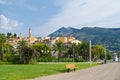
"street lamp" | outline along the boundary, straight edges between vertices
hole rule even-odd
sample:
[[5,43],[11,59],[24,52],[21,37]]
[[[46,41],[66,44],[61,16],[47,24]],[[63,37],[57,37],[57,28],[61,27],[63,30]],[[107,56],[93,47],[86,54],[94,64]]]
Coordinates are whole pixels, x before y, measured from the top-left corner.
[[107,64],[107,60],[106,49],[105,45],[104,44],[105,50],[105,58],[104,63]]
[[44,50],[41,50],[43,56],[44,53]]
[[74,61],[74,46],[73,48],[73,63]]
[[51,51],[47,50],[47,54],[48,53]]
[[92,66],[91,59],[91,39],[89,42],[89,58],[90,66]]

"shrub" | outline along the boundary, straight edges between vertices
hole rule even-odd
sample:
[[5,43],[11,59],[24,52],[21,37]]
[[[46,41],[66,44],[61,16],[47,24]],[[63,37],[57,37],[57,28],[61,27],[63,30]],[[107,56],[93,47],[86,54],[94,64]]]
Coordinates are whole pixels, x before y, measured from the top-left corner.
[[18,54],[16,57],[15,55],[12,59],[12,63],[15,64],[21,64],[23,62],[20,60],[20,56]]
[[8,64],[12,64],[9,62],[0,61],[0,65]]
[[62,62],[72,62],[73,60],[74,59],[67,58],[63,58],[59,60]]
[[57,62],[57,59],[56,58],[48,57],[43,57],[37,60],[39,62]]
[[21,56],[22,54],[22,58],[23,64],[31,64],[35,62],[36,61],[36,57],[35,50],[30,47],[26,46],[23,46],[21,50],[22,52]]
[[75,58],[75,62],[84,62],[86,61],[82,58]]

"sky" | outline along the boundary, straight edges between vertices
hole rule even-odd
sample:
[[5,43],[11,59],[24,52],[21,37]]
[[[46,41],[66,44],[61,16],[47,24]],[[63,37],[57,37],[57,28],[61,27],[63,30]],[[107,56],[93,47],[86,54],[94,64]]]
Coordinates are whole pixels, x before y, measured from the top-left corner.
[[0,33],[8,33],[6,32],[17,33],[18,35],[21,33],[23,34],[21,35],[27,36],[28,34],[28,29],[31,28],[33,36],[40,37],[44,37],[53,32],[57,30],[62,27],[71,27],[80,29],[84,27],[94,27],[113,28],[120,28],[120,0],[0,0]]

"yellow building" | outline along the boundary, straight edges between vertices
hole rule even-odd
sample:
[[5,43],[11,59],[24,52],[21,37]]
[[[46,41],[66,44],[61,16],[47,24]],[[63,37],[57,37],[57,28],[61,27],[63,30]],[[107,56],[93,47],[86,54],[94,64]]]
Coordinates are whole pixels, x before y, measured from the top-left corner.
[[36,40],[37,42],[37,37],[36,39],[33,35],[32,37],[32,31],[33,30],[29,29],[29,34],[28,39],[28,43],[31,44],[35,43]]
[[62,42],[63,43],[68,43],[74,40],[75,40],[75,38],[70,36],[68,37],[56,37],[55,41],[59,41],[58,40]]
[[71,42],[76,40],[75,37],[68,36],[70,37],[57,37],[50,42],[53,44],[55,44],[56,41],[61,41],[63,43],[73,43]]

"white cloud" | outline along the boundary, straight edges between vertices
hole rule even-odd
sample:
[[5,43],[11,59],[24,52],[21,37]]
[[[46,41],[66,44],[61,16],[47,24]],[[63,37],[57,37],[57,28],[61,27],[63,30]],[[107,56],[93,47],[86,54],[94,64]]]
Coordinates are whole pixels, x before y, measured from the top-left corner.
[[0,0],[0,4],[6,4],[6,1],[4,0]]
[[0,15],[0,28],[2,29],[11,30],[22,25],[24,24],[22,23],[21,23],[15,20],[10,19],[3,15]]
[[[95,26],[108,27],[112,27],[114,23],[115,24],[118,23],[120,19],[120,15],[115,16],[117,15],[115,14],[120,14],[120,4],[119,6],[120,0],[60,0],[59,2],[57,1],[59,7],[60,5],[61,9],[59,13],[60,14],[57,14],[52,18],[45,24],[42,26],[44,26],[42,30],[49,30],[44,34],[48,34],[54,31],[63,26],[67,26],[67,27],[71,26],[75,26],[76,28],[80,28],[84,26],[93,26],[91,27]],[[112,20],[110,19],[114,17],[118,17],[119,18],[115,18]],[[120,27],[120,26],[116,26],[116,27]]]

